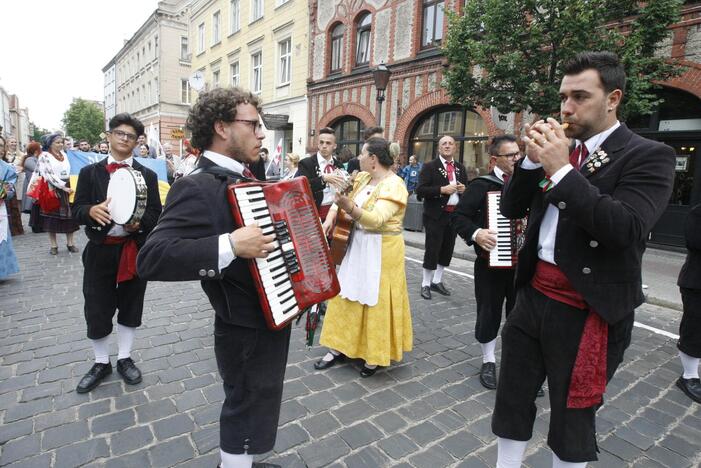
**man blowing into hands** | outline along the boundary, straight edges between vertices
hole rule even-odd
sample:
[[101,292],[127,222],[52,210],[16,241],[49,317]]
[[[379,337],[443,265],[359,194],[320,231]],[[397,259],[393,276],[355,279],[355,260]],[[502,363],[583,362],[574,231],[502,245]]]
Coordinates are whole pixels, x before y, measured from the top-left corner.
[[545,377],[548,381],[551,412],[548,439],[555,467],[584,467],[588,461],[596,460],[595,410],[602,404],[606,383],[611,379],[631,340],[635,308],[642,303],[641,260],[648,234],[664,210],[671,192],[675,165],[675,153],[669,146],[637,136],[616,118],[624,94],[626,79],[624,69],[615,54],[607,52],[584,52],[565,64],[560,91],[562,125],[551,118],[526,127],[527,156],[515,165],[514,173],[505,186],[501,202],[502,215],[512,219],[529,216],[526,240],[520,252],[516,275],[516,302],[502,331],[502,356],[492,428],[498,439],[498,467],[519,467],[536,417],[534,398]]
[[251,456],[272,450],[276,436],[291,326],[274,332],[267,328],[257,292],[249,268],[248,259],[265,258],[273,248],[274,235],[265,235],[257,225],[236,228],[227,196],[228,184],[254,176],[244,164],[257,162],[264,134],[259,119],[261,108],[258,98],[238,88],[219,88],[201,94],[189,113],[187,125],[192,133],[191,145],[203,151],[195,170],[185,177],[178,179],[170,189],[162,216],[138,256],[138,271],[143,278],[162,281],[184,281],[199,280],[215,311],[214,332],[214,348],[219,371],[223,381],[225,399],[220,417],[220,451],[222,468],[261,466],[276,466],[271,464],[253,463]]

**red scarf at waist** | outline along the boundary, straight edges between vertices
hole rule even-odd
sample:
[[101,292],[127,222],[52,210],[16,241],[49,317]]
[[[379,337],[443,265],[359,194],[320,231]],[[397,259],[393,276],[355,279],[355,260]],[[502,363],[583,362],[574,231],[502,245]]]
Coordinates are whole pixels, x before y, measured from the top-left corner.
[[593,310],[586,303],[580,294],[573,287],[563,272],[557,266],[547,262],[538,261],[531,285],[537,290],[551,299],[567,304],[573,307],[589,311],[584,327],[571,377],[567,400],[567,408],[586,408],[597,405],[602,402],[606,386],[607,356],[608,324]]
[[129,236],[118,237],[112,236],[107,236],[104,241],[104,245],[113,245],[124,244],[121,254],[119,264],[117,276],[117,284],[122,282],[131,280],[137,276],[136,262],[138,250],[137,245],[135,240]]

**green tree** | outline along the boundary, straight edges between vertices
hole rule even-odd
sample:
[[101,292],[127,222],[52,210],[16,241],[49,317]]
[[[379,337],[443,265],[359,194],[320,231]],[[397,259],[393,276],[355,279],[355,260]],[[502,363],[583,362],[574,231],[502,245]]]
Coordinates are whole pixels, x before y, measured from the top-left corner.
[[467,106],[495,107],[501,112],[529,110],[542,116],[559,112],[558,88],[562,77],[561,66],[564,61],[585,50],[609,50],[617,53],[625,66],[628,78],[626,94],[620,116],[648,114],[659,101],[654,93],[655,84],[681,72],[683,68],[656,54],[661,43],[671,35],[668,26],[678,20],[682,0],[650,0],[646,2],[631,0],[467,0],[463,15],[450,14],[450,23],[443,49],[450,65],[443,84],[454,101]]
[[38,126],[32,122],[30,122],[30,127],[31,129],[32,127],[33,131],[31,138],[35,141],[41,143],[41,137],[51,132],[49,130]]
[[65,113],[62,122],[67,134],[77,140],[84,139],[88,140],[91,144],[100,141],[100,134],[104,128],[104,114],[102,109],[98,107],[95,103],[78,98],[75,98]]

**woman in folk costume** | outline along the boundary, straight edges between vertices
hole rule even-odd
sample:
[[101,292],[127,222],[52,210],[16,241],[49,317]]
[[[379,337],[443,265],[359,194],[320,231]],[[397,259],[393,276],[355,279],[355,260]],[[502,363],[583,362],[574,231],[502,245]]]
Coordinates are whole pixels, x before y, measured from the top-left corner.
[[[17,150],[17,140],[11,136],[3,144],[4,149],[0,151],[0,160],[10,164],[14,168],[17,180],[14,185],[18,187],[18,184],[21,168],[16,165],[23,163],[23,154]],[[19,193],[15,190],[15,196],[10,199],[5,200],[5,207],[9,214],[10,229],[12,237],[24,234],[20,210],[20,201],[18,198]]]
[[[6,203],[9,200],[14,198],[15,192],[15,183],[17,179],[17,175],[13,165],[6,162],[0,158],[0,281],[4,280],[9,276],[19,272],[19,268],[13,247],[11,238],[9,216]],[[0,136],[0,154],[3,154],[5,149],[5,139]]]
[[35,200],[31,197],[26,195],[26,193],[34,172],[36,168],[38,157],[41,153],[41,145],[37,142],[32,141],[26,147],[27,153],[23,161],[23,170],[25,175],[23,184],[21,188],[22,192],[22,201],[21,208],[23,213],[30,213]]
[[[359,374],[363,377],[371,377],[379,366],[389,366],[391,361],[400,361],[404,352],[411,351],[413,336],[404,260],[403,220],[408,196],[403,180],[391,171],[393,161],[387,141],[381,138],[370,138],[363,147],[359,160],[361,172],[355,178],[352,192],[349,196],[337,195],[333,210],[342,209],[354,219],[355,224],[350,245],[338,271],[341,293],[329,302],[319,343],[328,347],[330,351],[314,365],[319,370],[329,368],[346,357],[363,359],[365,363]],[[328,233],[336,218],[335,210],[325,221],[324,228]]]
[[50,189],[59,198],[59,209],[50,212],[40,211],[38,222],[40,228],[48,233],[51,246],[50,254],[57,255],[58,249],[56,233],[66,233],[67,250],[76,254],[79,250],[74,246],[73,233],[79,229],[78,225],[73,219],[68,196],[75,191],[69,185],[70,165],[67,155],[63,151],[63,136],[59,133],[54,133],[43,137],[43,153],[39,156],[35,172],[45,180]]

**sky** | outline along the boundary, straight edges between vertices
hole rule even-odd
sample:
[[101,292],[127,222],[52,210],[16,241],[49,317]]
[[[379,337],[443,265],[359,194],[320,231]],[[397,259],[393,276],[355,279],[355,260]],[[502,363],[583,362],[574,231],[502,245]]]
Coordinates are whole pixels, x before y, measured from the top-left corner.
[[0,47],[2,51],[0,66],[0,84],[8,94],[18,95],[20,107],[28,107],[30,120],[40,127],[52,130],[60,128],[63,115],[74,97],[104,101],[104,78],[102,69],[118,52],[157,7],[158,0],[122,0],[118,2],[103,0],[2,0],[2,21],[0,25]]

